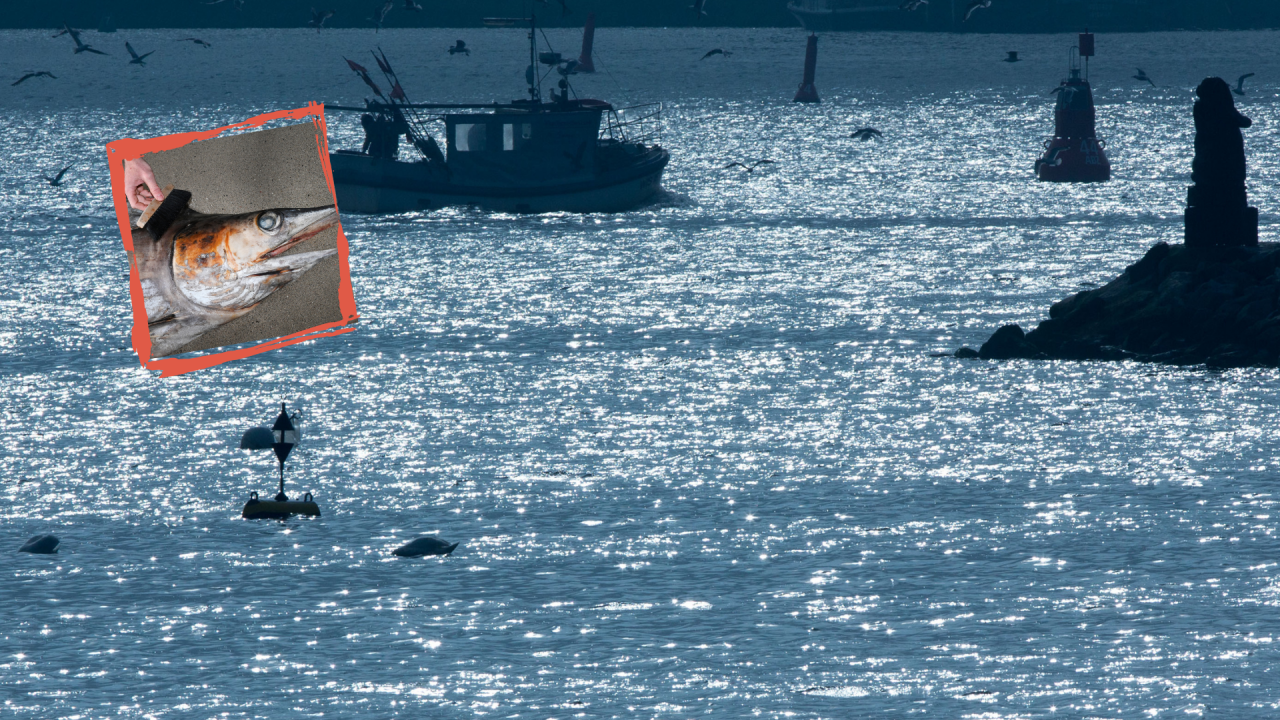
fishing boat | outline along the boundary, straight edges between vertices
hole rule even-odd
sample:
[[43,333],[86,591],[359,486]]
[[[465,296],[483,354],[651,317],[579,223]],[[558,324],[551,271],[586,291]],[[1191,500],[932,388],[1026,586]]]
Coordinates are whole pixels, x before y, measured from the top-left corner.
[[[577,97],[569,81],[580,63],[552,51],[538,52],[535,16],[529,13],[529,65],[526,72],[528,98],[504,103],[468,104],[410,103],[385,54],[373,54],[391,90],[386,96],[363,66],[347,61],[379,98],[362,107],[326,106],[327,110],[359,113],[366,138],[361,149],[339,149],[329,154],[339,209],[343,212],[386,213],[435,209],[447,206],[472,205],[505,213],[628,211],[656,194],[670,154],[656,143],[661,123],[660,104],[618,108],[605,101]],[[542,80],[554,73],[559,79],[547,100],[543,99]],[[445,149],[432,135],[443,135]],[[402,151],[400,138],[408,140]]]

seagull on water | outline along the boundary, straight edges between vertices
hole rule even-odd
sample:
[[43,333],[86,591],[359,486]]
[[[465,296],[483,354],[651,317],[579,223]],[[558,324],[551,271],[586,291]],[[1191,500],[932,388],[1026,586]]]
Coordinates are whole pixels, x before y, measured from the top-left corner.
[[929,0],[905,0],[899,5],[899,9],[905,11],[912,12],[918,9],[923,5],[927,5]]
[[68,165],[59,171],[54,177],[42,176],[49,184],[50,186],[57,187],[62,184],[62,179],[65,174],[73,165]]
[[175,41],[183,42],[181,41],[190,41],[195,44],[200,45],[206,48],[210,48],[212,45],[201,39],[193,37],[189,37],[187,38],[183,38]]
[[990,8],[993,0],[972,0],[966,8],[963,21],[967,22],[978,9],[983,9]]
[[867,142],[875,138],[882,138],[883,136],[881,132],[874,128],[869,127],[856,130],[849,136],[852,138],[856,138],[863,142]]
[[767,164],[772,164],[776,162],[768,159],[762,159],[754,162],[749,165],[742,162],[733,162],[726,165],[721,169],[729,169],[735,167],[740,167],[744,169],[749,173],[753,172],[759,166]]
[[459,39],[454,46],[448,48],[448,54],[453,55],[461,53],[469,56],[470,52],[463,40]]
[[702,56],[701,60],[704,60],[715,55],[721,55],[725,57],[732,55],[732,51],[726,51],[720,48],[716,48],[709,51],[703,56]]
[[15,86],[33,77],[48,77],[54,79],[58,79],[51,72],[45,71],[39,71],[37,72],[29,72],[13,83],[12,86]]
[[1144,81],[1150,83],[1151,87],[1156,87],[1154,82],[1141,68],[1137,68],[1137,75],[1133,76],[1133,78],[1139,81]]
[[1255,75],[1252,73],[1248,73],[1239,77],[1236,87],[1232,89],[1235,94],[1243,96],[1247,94],[1244,88],[1244,84],[1245,80]]
[[128,42],[126,42],[126,48],[132,58],[129,64],[134,64],[145,65],[144,59],[155,52],[151,51],[140,56],[136,52]]

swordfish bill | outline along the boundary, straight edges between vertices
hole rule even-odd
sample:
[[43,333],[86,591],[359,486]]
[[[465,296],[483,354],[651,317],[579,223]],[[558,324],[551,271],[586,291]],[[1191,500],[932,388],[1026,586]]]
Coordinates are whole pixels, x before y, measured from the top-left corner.
[[146,310],[153,358],[171,355],[200,336],[247,313],[280,288],[301,276],[319,261],[338,252],[334,249],[284,255],[291,249],[337,223],[337,211],[333,205],[301,209],[270,209],[238,214],[215,215],[186,210],[158,240],[143,230],[133,230],[134,255]]

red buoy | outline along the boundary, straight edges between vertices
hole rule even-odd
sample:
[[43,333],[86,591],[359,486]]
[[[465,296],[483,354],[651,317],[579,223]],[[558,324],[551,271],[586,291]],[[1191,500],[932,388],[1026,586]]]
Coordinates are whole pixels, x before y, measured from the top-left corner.
[[584,30],[581,53],[575,71],[579,73],[594,73],[594,67],[592,59],[593,47],[593,41],[595,25],[594,13],[589,13]]
[[[1110,179],[1110,164],[1105,153],[1105,143],[1096,137],[1096,116],[1091,87],[1087,78],[1087,58],[1094,56],[1094,36],[1087,32],[1079,35],[1079,44],[1069,68],[1070,76],[1058,87],[1054,137],[1046,141],[1044,155],[1036,162],[1035,169],[1038,180],[1052,182],[1104,182]],[[1082,79],[1079,58],[1085,58],[1085,75]]]
[[814,84],[816,68],[817,46],[817,34],[812,34],[808,37],[803,80],[794,99],[795,102],[818,103],[820,100]]

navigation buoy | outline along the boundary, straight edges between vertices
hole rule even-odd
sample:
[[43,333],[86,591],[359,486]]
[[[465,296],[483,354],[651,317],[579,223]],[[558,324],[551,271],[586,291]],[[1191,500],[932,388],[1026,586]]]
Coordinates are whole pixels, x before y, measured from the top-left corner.
[[[1055,136],[1045,141],[1045,154],[1034,164],[1037,180],[1052,182],[1104,182],[1110,180],[1111,168],[1105,153],[1105,143],[1096,137],[1096,113],[1088,75],[1088,58],[1094,57],[1094,35],[1087,32],[1080,34],[1078,46],[1071,49],[1072,54],[1069,60],[1069,78],[1063,81],[1056,91],[1058,97],[1055,113]],[[1081,72],[1081,58],[1084,65],[1084,77]]]
[[260,450],[271,449],[273,441],[273,436],[270,428],[263,426],[256,426],[245,431],[240,440],[239,448],[249,450]]
[[284,462],[299,440],[299,433],[287,411],[283,402],[280,412],[271,428],[272,440],[271,446],[278,460],[279,466],[279,491],[273,500],[259,500],[257,492],[252,492],[242,511],[242,517],[249,519],[283,519],[295,514],[310,516],[319,516],[320,512],[310,493],[305,493],[301,501],[290,501],[284,492],[284,479],[283,474]]
[[794,102],[816,103],[821,102],[814,83],[815,79],[818,38],[815,33],[808,36],[803,80],[794,98]]
[[595,20],[594,13],[589,13],[584,29],[581,54],[574,72],[581,73],[594,73],[595,71],[592,59],[593,49],[593,42],[595,26]]

